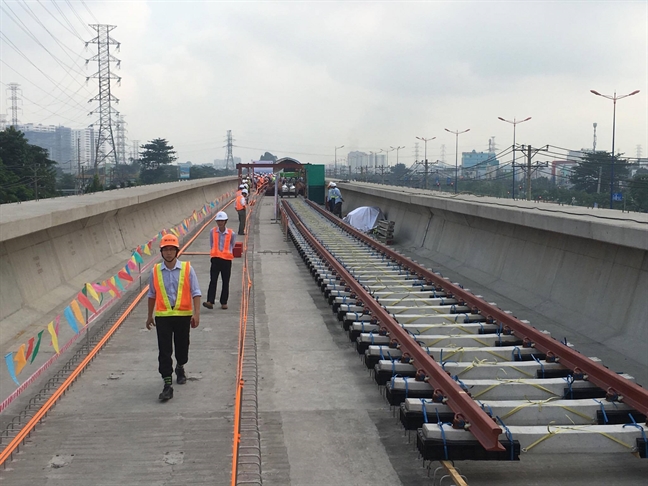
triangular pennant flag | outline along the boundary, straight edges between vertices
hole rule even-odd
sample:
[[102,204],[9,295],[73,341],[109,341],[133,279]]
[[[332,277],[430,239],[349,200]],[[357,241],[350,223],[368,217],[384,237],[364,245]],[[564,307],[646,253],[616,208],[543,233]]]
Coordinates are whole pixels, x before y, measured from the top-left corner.
[[86,295],[88,295],[88,294],[93,298],[99,303],[100,301],[100,299],[97,293],[94,288],[93,286],[88,283],[87,282],[85,287],[86,291]]
[[33,351],[31,358],[30,363],[33,363],[35,358],[38,354],[40,347],[42,336],[45,330],[41,330],[38,335],[38,339]]
[[143,263],[144,261],[142,257],[139,253],[135,252],[134,251],[133,256],[137,263]]
[[15,372],[16,376],[20,374],[27,362],[25,356],[25,346],[26,345],[22,344],[16,353],[14,357],[15,367]]
[[35,338],[33,337],[31,337],[28,341],[27,349],[25,357],[28,361],[30,357],[33,350]]
[[119,279],[113,276],[107,283],[108,283],[112,290],[116,292],[118,294],[116,295],[120,295],[120,290],[122,291],[124,290]]
[[126,290],[125,289],[124,285],[121,280],[118,276],[114,276],[113,278],[116,285],[122,292]]
[[124,271],[130,276],[131,276],[131,271],[128,264],[124,267]]
[[188,227],[186,223],[183,223],[183,228],[186,229],[184,230],[188,232]]
[[58,355],[60,352],[58,342],[57,330],[56,332],[53,321],[48,324],[48,330],[51,336],[51,343],[55,350]]
[[145,254],[150,256],[151,254],[151,241],[144,246],[143,250]]
[[132,270],[134,270],[136,267],[137,269],[137,264],[133,256],[128,262],[126,266]]
[[77,300],[78,299],[80,304],[84,306],[87,309],[94,314],[94,313],[98,312],[96,310],[88,298],[81,292],[79,292],[77,296]]
[[85,326],[86,322],[82,311],[80,307],[78,302],[75,300],[73,300],[70,305],[71,308],[74,313],[74,315],[79,322]]
[[10,352],[5,355],[5,360],[10,376],[14,382],[18,385],[20,385],[20,383],[17,379],[15,372],[14,365],[13,353],[11,352]]
[[172,233],[177,237],[179,237],[180,236],[178,232],[173,228],[171,228],[170,231]]
[[93,288],[97,291],[102,293],[107,292],[111,289],[107,286],[102,282],[102,284],[95,283],[91,284]]
[[133,280],[133,279],[128,272],[124,269],[118,272],[118,277],[129,282],[132,282]]
[[68,323],[72,329],[77,335],[79,332],[78,324],[72,310],[70,306],[69,306],[64,309],[64,315]]

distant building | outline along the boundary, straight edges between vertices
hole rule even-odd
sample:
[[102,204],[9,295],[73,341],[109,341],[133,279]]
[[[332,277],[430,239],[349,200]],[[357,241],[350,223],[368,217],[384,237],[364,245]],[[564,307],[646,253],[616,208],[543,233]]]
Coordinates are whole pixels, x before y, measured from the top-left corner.
[[497,171],[499,166],[499,162],[494,152],[477,152],[474,150],[471,152],[463,152],[462,155],[461,170],[463,177],[470,179],[493,179],[497,177]]
[[64,172],[71,173],[75,173],[74,158],[72,129],[63,126],[26,124],[19,127],[24,134],[29,144],[38,146],[48,151],[48,159],[55,161]]

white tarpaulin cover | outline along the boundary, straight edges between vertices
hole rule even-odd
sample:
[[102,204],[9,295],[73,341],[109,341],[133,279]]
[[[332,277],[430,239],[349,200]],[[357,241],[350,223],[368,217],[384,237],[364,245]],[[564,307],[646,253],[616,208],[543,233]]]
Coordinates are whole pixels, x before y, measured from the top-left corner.
[[360,231],[367,232],[376,227],[378,221],[385,219],[380,207],[368,207],[359,207],[349,213],[342,220]]

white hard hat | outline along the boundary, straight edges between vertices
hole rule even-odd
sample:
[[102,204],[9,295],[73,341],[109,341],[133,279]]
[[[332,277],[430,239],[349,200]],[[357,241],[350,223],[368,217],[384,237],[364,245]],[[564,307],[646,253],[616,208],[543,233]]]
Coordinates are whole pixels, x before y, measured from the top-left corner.
[[336,183],[335,182],[331,182],[330,185],[330,187],[336,187]]
[[242,192],[242,194],[248,194],[248,190],[247,189],[243,189]]
[[244,183],[243,185],[242,183],[240,186],[239,184],[239,189],[244,189],[245,187]]
[[216,216],[215,219],[217,221],[227,221],[228,219],[228,215],[223,211],[219,211]]

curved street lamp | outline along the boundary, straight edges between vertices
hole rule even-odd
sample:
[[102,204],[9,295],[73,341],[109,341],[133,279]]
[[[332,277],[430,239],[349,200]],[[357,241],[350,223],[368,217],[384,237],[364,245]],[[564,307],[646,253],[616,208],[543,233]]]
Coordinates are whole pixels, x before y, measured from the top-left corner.
[[459,135],[467,132],[471,129],[467,129],[463,131],[453,131],[446,128],[447,129],[444,129],[450,133],[455,134],[456,138],[456,146],[455,153],[456,151],[455,172],[455,179],[454,190],[455,194],[457,194],[458,188],[458,137]]
[[436,137],[427,138],[419,137],[418,136],[414,138],[424,141],[424,161],[425,169],[424,188],[428,190],[428,170],[427,149],[427,142],[435,139]]
[[405,148],[405,146],[400,146],[396,147],[390,146],[391,149],[396,150],[397,156],[397,166],[399,162],[399,150],[403,148]]
[[620,96],[616,96],[616,90],[612,96],[602,94],[594,90],[590,90],[590,92],[596,95],[609,99],[613,101],[613,122],[612,145],[611,175],[610,190],[610,209],[614,208],[613,207],[614,179],[614,170],[615,156],[614,152],[615,148],[615,126],[616,104],[617,100],[632,96],[640,92],[640,90],[636,90],[628,94]]
[[516,152],[515,154],[516,140],[516,125],[527,121],[531,119],[531,117],[528,117],[522,120],[518,121],[514,118],[514,121],[507,120],[501,117],[498,117],[499,120],[509,123],[513,125],[513,152],[512,175],[512,199],[515,199],[515,188],[516,184],[515,173],[515,158]]

